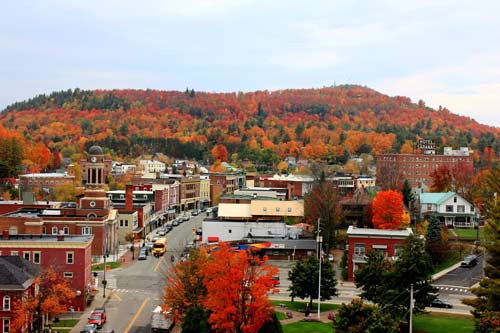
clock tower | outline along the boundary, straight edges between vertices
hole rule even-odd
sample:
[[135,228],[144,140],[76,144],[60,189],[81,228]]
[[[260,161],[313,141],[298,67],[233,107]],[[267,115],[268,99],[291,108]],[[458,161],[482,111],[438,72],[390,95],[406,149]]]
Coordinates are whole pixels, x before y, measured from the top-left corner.
[[104,154],[102,148],[99,146],[94,145],[89,149],[86,164],[87,180],[84,198],[83,196],[80,202],[81,208],[88,209],[110,209],[110,201],[106,196],[104,189],[105,179],[105,173]]

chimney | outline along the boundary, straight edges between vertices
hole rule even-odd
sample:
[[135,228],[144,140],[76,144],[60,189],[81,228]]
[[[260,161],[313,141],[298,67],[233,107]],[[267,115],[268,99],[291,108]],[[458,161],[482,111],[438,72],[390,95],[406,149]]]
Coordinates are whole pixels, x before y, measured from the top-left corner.
[[125,209],[128,210],[133,210],[133,186],[132,184],[128,184],[126,185],[125,194]]

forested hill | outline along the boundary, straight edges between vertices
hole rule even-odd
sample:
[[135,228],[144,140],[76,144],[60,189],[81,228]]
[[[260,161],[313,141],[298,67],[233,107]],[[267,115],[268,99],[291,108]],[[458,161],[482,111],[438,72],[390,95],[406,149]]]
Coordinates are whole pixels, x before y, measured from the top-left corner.
[[86,91],[77,89],[42,95],[8,106],[0,115],[0,121],[5,128],[17,132],[29,142],[42,142],[48,147],[59,151],[68,156],[92,144],[100,144],[114,154],[121,156],[137,156],[144,153],[160,152],[174,156],[202,159],[209,159],[211,148],[216,144],[224,144],[234,160],[246,159],[273,162],[290,155],[316,159],[341,160],[351,154],[393,152],[410,152],[415,141],[420,138],[433,139],[439,148],[467,146],[474,148],[478,162],[487,146],[492,146],[497,155],[500,151],[498,140],[500,129],[480,124],[469,118],[456,115],[445,109],[434,110],[425,106],[424,102],[412,103],[408,97],[390,97],[365,87],[349,85],[316,89],[294,89],[274,91],[261,91],[242,93],[208,93],[191,90],[181,91],[136,90]]

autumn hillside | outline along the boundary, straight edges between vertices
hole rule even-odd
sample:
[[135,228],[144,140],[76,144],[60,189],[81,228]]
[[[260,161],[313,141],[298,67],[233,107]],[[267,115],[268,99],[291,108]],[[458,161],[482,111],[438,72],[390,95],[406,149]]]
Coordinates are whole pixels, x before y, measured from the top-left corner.
[[19,133],[30,144],[41,142],[52,150],[57,150],[67,156],[79,153],[93,143],[100,144],[117,157],[134,156],[158,151],[173,156],[210,160],[210,149],[219,142],[226,146],[230,156],[235,162],[244,158],[263,163],[275,162],[289,155],[330,160],[343,160],[349,155],[362,153],[409,152],[416,138],[434,139],[439,148],[446,146],[470,146],[476,151],[476,162],[481,161],[486,146],[492,146],[496,153],[500,153],[500,145],[497,140],[500,129],[480,124],[469,118],[456,115],[445,109],[433,110],[420,101],[416,104],[406,97],[389,97],[366,87],[345,85],[318,89],[297,89],[240,93],[209,93],[190,90],[180,91],[132,90],[94,91],[72,90],[37,96],[30,100],[13,104],[0,113],[0,121],[6,130]]

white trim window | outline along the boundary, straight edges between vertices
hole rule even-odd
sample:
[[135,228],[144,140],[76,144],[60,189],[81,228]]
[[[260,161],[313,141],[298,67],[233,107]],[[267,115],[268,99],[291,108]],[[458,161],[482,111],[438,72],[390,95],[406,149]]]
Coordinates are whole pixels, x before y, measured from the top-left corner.
[[74,253],[73,251],[70,251],[66,252],[66,263],[69,264],[73,264],[74,262]]
[[10,331],[10,319],[3,319],[3,323],[2,327],[3,329],[3,333],[9,333]]
[[2,302],[3,306],[3,311],[10,311],[11,305],[11,303],[10,296],[7,295],[3,297],[3,304]]
[[64,272],[63,274],[64,278],[73,278],[73,272]]
[[69,235],[69,227],[64,227],[63,230],[64,235]]
[[37,251],[35,252],[33,252],[33,263],[36,264],[40,264],[41,262],[41,252]]
[[28,261],[30,261],[30,252],[28,251],[24,251],[23,254],[24,259]]
[[90,227],[82,227],[82,235],[92,235],[92,228]]
[[51,230],[52,235],[57,235],[58,233],[58,228],[56,227],[52,227]]

